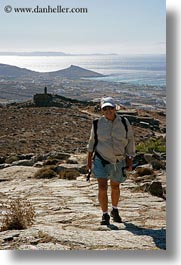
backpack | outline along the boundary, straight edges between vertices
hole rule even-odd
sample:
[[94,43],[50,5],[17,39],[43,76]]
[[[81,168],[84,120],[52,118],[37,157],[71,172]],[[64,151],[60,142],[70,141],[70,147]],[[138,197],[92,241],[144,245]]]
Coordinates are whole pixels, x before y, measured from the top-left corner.
[[[93,119],[94,134],[95,144],[94,142],[93,153],[95,150],[96,145],[97,147],[98,141],[97,130],[98,120],[100,119],[95,119],[94,121]],[[127,139],[128,128],[125,117],[121,116],[121,119],[125,129],[126,133],[126,137]]]

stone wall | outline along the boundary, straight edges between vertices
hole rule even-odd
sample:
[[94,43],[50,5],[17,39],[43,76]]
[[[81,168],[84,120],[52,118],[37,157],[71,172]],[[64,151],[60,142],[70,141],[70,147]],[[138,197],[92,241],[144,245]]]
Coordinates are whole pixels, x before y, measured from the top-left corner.
[[[123,116],[127,118],[132,125],[136,125],[144,128],[149,128],[155,130],[159,130],[159,126],[160,124],[159,120],[155,119],[151,117],[141,117],[134,115],[128,115],[124,114]],[[120,114],[119,111],[118,114]]]
[[34,101],[35,106],[40,107],[52,106],[53,102],[52,99],[52,95],[50,94],[46,94],[46,93],[44,94],[35,94],[33,98],[33,103]]

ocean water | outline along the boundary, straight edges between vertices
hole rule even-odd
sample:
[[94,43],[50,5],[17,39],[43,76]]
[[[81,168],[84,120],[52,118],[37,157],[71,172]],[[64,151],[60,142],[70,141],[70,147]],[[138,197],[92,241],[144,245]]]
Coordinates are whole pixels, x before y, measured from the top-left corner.
[[122,82],[129,83],[137,85],[142,85],[161,86],[166,87],[166,55],[137,55],[133,56],[113,55],[72,55],[70,56],[0,56],[0,63],[12,65],[40,72],[48,72],[55,71],[67,68],[71,65],[76,65],[106,75],[105,77],[97,78],[96,79],[107,81],[116,82]]

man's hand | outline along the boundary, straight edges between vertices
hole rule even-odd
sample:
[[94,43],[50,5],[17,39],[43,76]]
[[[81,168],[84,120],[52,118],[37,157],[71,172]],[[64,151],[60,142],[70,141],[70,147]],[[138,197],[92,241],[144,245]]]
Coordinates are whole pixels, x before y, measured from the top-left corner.
[[133,158],[129,156],[127,156],[126,159],[126,168],[128,171],[132,171]]
[[87,169],[90,170],[92,169],[92,152],[88,152],[87,159]]

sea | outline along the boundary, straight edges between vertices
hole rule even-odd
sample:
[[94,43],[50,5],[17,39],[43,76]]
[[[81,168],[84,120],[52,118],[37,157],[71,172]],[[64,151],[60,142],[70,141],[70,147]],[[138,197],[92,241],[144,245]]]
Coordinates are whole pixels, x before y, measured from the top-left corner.
[[166,55],[133,55],[101,54],[93,55],[80,55],[46,56],[6,56],[0,56],[0,63],[12,65],[40,72],[50,72],[64,69],[69,67],[73,65],[79,66],[89,70],[95,71],[106,76],[95,79],[111,82],[122,82],[137,85],[165,87],[166,89]]

